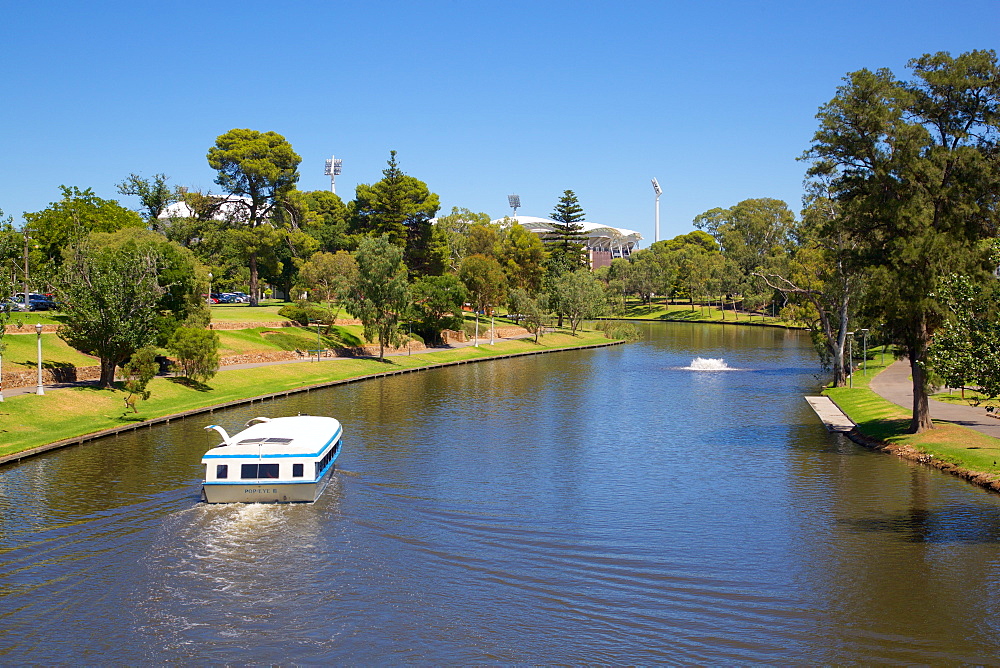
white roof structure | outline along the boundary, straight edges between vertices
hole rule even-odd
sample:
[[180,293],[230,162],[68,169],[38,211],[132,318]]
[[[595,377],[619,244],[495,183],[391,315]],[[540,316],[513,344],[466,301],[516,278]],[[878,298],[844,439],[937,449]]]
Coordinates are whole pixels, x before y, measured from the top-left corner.
[[[219,220],[224,220],[241,210],[245,203],[249,203],[249,198],[235,196],[233,195],[226,196],[222,195],[216,196],[217,197],[224,200],[212,218]],[[183,200],[169,204],[158,216],[159,219],[186,218],[194,217],[194,212]]]
[[[587,247],[593,250],[610,250],[626,247],[628,251],[633,251],[642,238],[641,234],[632,230],[608,226],[590,222],[583,221],[579,223],[582,227],[582,233],[589,237]],[[501,224],[512,219],[530,231],[541,236],[553,230],[558,223],[552,219],[519,215],[491,221]]]

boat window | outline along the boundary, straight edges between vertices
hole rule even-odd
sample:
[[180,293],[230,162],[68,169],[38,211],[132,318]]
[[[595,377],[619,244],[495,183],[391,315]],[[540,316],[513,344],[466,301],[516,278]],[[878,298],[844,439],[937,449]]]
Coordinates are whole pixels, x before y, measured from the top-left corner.
[[292,467],[292,477],[303,477],[304,473],[304,465],[301,463],[295,463]]
[[228,479],[228,464],[219,464],[217,467],[216,479]]
[[277,479],[279,476],[279,464],[241,464],[241,479]]

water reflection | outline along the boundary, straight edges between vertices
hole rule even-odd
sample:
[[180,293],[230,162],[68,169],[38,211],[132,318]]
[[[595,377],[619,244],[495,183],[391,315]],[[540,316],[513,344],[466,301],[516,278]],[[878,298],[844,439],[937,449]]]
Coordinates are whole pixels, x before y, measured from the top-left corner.
[[[196,418],[41,457],[0,472],[0,655],[6,663],[653,663],[992,662],[998,621],[989,604],[1000,582],[996,567],[1000,508],[996,497],[932,470],[858,448],[842,437],[825,433],[801,396],[814,389],[815,365],[808,339],[782,330],[651,324],[639,344],[451,368],[360,383],[215,413],[209,420],[232,430],[258,415],[330,414],[345,423],[345,448],[332,484],[316,504],[207,506],[197,503],[201,454],[213,443]],[[715,374],[679,370],[695,357],[722,359],[742,373]]]

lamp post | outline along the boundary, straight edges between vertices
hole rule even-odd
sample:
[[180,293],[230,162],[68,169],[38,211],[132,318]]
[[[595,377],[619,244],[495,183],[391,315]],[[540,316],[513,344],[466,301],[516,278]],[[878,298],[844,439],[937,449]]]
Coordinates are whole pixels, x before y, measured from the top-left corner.
[[651,180],[655,194],[655,231],[654,242],[658,242],[660,239],[660,214],[659,201],[662,190],[655,177],[651,179]]
[[208,273],[209,284],[208,297],[207,302],[210,306],[212,303],[212,293],[211,288],[213,277],[212,271]]
[[45,395],[43,384],[42,375],[42,353],[41,336],[43,327],[41,323],[36,323],[35,327],[37,335],[37,382],[36,395]]
[[848,365],[849,387],[853,389],[853,346],[852,348],[854,332],[847,332],[848,342]]
[[516,218],[516,214],[517,210],[521,205],[519,195],[513,194],[508,196],[509,205],[513,210],[513,217]]
[[867,374],[866,364],[867,360],[867,338],[869,330],[868,328],[862,328],[861,331],[863,335],[863,375],[866,376]]

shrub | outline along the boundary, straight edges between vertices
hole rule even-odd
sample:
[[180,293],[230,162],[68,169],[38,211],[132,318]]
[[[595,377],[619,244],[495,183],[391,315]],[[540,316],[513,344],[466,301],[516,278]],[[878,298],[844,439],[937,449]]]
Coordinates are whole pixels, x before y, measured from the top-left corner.
[[304,301],[299,301],[294,304],[289,304],[284,306],[278,311],[278,315],[285,317],[302,325],[307,325],[312,321],[319,321],[325,324],[332,324],[332,315],[329,309]]
[[219,357],[218,353],[219,339],[217,333],[211,330],[186,327],[179,327],[175,332],[168,343],[167,348],[176,356],[182,375],[196,382],[205,382],[213,377],[217,373],[219,366]]
[[608,320],[597,323],[597,329],[604,332],[605,336],[610,339],[617,340],[634,341],[642,338],[635,325],[630,322]]

